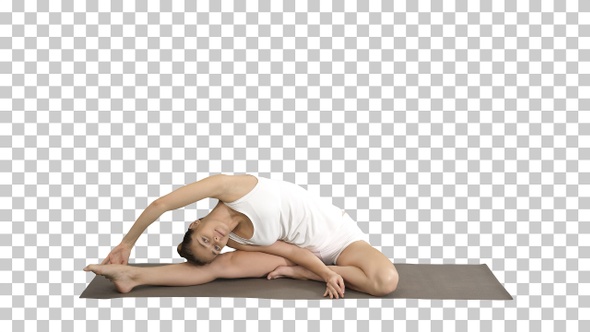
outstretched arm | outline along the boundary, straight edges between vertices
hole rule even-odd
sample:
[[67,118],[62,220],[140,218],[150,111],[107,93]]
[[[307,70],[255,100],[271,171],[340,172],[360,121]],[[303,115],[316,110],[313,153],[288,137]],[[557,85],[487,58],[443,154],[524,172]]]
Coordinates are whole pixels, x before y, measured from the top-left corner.
[[164,212],[180,208],[198,201],[205,198],[216,198],[223,201],[232,201],[242,196],[249,191],[255,185],[256,181],[254,177],[246,175],[229,175],[217,174],[184,186],[168,194],[157,199],[148,206],[137,219],[134,224],[118,246],[114,248],[102,264],[127,264],[131,250],[140,236],[145,230],[150,225],[161,216]]
[[139,237],[147,227],[161,216],[166,210],[163,205],[160,204],[155,201],[146,208],[139,217],[129,231],[124,237],[120,244],[116,246],[102,262],[101,264],[127,264],[131,250]]
[[224,194],[227,175],[217,174],[201,180],[181,187],[168,194],[157,199],[150,204],[139,217],[122,241],[133,246],[139,237],[147,227],[161,216],[164,212],[177,209],[196,202],[202,199],[209,197],[216,198]]
[[231,240],[228,243],[229,246],[239,250],[248,251],[255,251],[262,252],[283,257],[289,260],[295,264],[299,265],[311,271],[323,279],[327,284],[327,293],[337,298],[339,296],[343,297],[345,289],[344,282],[341,276],[327,267],[322,261],[309,250],[282,241],[278,241],[269,246],[261,246],[243,245]]

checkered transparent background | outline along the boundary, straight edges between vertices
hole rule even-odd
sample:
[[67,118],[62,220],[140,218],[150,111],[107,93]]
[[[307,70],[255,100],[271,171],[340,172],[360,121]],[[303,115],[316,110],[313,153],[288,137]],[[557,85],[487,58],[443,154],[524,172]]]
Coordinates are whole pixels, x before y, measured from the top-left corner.
[[[590,329],[590,264],[590,161],[590,2],[586,1],[406,1],[231,2],[155,1],[0,1],[0,319],[4,330],[22,331],[223,329],[228,330],[295,331],[458,330],[462,331],[523,330],[586,331]],[[80,270],[87,264],[101,261],[150,201],[186,183],[219,172],[256,174],[296,182],[344,207],[370,235],[371,242],[395,262],[424,263],[486,263],[514,297],[514,301],[427,301],[405,300],[283,301],[219,298],[169,298],[90,300],[77,298],[93,276]],[[180,262],[174,251],[188,222],[207,212],[214,202],[205,201],[166,214],[143,235],[131,255],[135,262]]]

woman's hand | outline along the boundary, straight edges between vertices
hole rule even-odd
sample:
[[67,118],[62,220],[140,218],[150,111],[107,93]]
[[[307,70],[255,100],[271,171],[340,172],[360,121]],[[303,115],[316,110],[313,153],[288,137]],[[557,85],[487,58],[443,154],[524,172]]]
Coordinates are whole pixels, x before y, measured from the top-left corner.
[[343,298],[345,290],[344,280],[340,275],[330,269],[313,253],[309,250],[292,244],[281,241],[277,241],[273,244],[269,246],[255,246],[241,245],[233,241],[229,241],[227,245],[238,250],[251,251],[258,251],[282,257],[288,259],[293,263],[302,267],[308,270],[316,276],[320,280],[325,280],[327,287],[324,296],[330,296],[330,298]]
[[128,264],[128,261],[132,247],[132,246],[122,242],[112,250],[109,254],[103,261],[101,264],[121,264],[125,265]]
[[326,291],[323,296],[329,296],[331,299],[336,298],[336,299],[340,298],[344,298],[345,286],[343,278],[339,274],[332,272],[325,280],[327,284]]

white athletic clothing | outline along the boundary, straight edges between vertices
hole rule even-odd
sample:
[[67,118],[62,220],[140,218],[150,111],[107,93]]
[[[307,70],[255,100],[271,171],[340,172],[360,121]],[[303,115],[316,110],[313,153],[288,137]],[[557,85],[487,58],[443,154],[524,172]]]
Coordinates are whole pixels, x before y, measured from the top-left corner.
[[368,236],[362,232],[352,218],[343,210],[335,206],[331,202],[313,195],[298,185],[283,181],[257,177],[258,182],[251,191],[239,199],[232,202],[223,202],[230,208],[246,215],[252,222],[254,230],[252,239],[244,239],[233,233],[228,234],[231,239],[242,244],[266,246],[271,245],[279,240],[310,250],[326,264],[335,264],[340,253],[351,243],[360,240],[368,241]]

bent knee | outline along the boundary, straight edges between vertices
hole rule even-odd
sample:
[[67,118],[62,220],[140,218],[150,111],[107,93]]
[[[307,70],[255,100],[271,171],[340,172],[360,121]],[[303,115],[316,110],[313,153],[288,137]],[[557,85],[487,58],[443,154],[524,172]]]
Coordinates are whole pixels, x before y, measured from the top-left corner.
[[395,291],[397,287],[399,280],[399,276],[397,271],[393,265],[390,267],[384,268],[379,271],[375,277],[374,280],[372,295],[379,296],[383,296],[391,293]]

